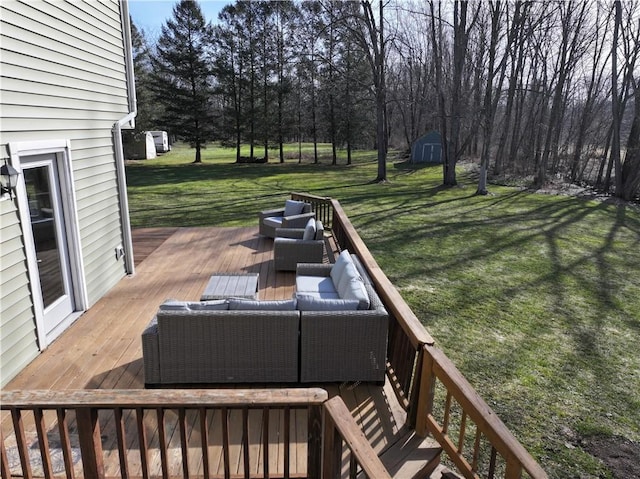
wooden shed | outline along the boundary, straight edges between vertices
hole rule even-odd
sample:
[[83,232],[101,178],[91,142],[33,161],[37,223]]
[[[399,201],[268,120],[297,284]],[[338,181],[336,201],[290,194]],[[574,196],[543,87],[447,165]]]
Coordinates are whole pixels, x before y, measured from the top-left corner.
[[440,133],[436,131],[431,131],[414,142],[412,146],[410,159],[412,163],[442,163],[442,138]]

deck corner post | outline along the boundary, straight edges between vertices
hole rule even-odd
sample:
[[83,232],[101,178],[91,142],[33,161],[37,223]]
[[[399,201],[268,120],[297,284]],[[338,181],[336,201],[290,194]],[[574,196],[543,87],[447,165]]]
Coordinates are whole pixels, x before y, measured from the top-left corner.
[[410,426],[415,429],[417,422],[418,410],[418,406],[420,402],[422,391],[422,371],[424,364],[424,355],[425,353],[423,345],[419,345],[416,350],[416,355],[413,373],[413,382],[409,398],[408,412],[407,421]]
[[323,426],[323,408],[322,404],[311,404],[308,410],[308,442],[307,475],[308,479],[322,479],[322,452],[323,442],[322,438]]
[[98,409],[87,407],[77,407],[76,412],[79,440],[83,465],[84,477],[90,477],[98,479],[104,479],[105,475],[103,459],[103,455],[100,430],[98,419]]
[[420,351],[416,374],[419,378],[419,388],[416,395],[416,399],[413,405],[415,410],[414,425],[417,434],[425,438],[428,434],[427,425],[427,416],[432,413],[434,399],[436,380],[434,373],[434,365],[433,358],[429,352],[429,345],[423,345]]

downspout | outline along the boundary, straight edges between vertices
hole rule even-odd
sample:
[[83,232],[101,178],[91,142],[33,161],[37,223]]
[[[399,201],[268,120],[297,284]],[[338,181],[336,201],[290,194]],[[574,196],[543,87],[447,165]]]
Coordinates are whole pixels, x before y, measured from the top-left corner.
[[114,146],[116,159],[116,173],[119,195],[121,225],[123,236],[123,243],[125,268],[126,274],[135,274],[134,257],[127,192],[126,175],[121,131],[123,126],[134,127],[137,110],[135,87],[135,78],[134,74],[130,19],[128,5],[128,0],[119,0],[121,8],[121,19],[123,34],[123,45],[125,56],[125,71],[127,84],[128,102],[129,113],[113,125]]

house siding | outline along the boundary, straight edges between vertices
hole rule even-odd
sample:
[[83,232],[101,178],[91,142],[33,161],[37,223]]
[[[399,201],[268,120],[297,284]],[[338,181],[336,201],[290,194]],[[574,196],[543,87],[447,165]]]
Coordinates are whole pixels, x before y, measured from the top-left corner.
[[[129,112],[125,58],[119,0],[72,1],[3,0],[0,4],[0,55],[2,63],[0,101],[0,146],[4,159],[7,143],[49,140],[70,140],[71,157],[84,279],[89,308],[125,275],[124,259],[116,259],[115,249],[123,240],[112,127]],[[22,228],[14,201],[1,201],[0,241],[2,265],[0,316],[0,383],[2,387],[37,355],[39,351]]]

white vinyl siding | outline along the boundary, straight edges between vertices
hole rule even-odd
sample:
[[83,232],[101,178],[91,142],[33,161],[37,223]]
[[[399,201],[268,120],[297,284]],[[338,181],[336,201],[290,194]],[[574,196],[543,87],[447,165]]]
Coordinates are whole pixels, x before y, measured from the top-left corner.
[[[88,306],[92,305],[125,275],[124,259],[116,259],[115,248],[123,243],[112,129],[115,123],[129,113],[124,44],[118,0],[65,1],[59,0],[1,0],[0,5],[0,81],[2,85],[0,92],[0,148],[4,151],[8,142],[26,142],[48,140],[70,140],[72,165],[84,279],[87,290]],[[0,245],[2,261],[2,303],[0,307],[2,334],[0,361],[2,386],[38,353],[32,300],[30,294],[24,245],[14,201],[3,201]]]

